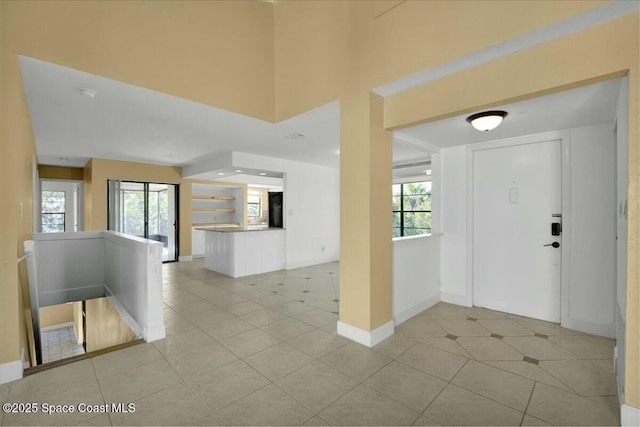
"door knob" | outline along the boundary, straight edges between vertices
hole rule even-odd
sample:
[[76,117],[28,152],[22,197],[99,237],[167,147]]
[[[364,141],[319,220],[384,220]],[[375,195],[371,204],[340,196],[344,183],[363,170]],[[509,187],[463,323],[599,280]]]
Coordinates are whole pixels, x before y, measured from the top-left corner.
[[552,242],[554,243],[547,244],[542,246],[552,246],[554,248],[559,248],[560,246],[561,245],[557,242]]

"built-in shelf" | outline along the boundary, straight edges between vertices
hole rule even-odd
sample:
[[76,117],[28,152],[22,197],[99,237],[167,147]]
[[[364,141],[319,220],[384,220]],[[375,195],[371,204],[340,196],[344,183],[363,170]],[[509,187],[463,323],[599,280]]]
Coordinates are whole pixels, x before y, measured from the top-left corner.
[[237,223],[223,222],[210,222],[208,223],[192,223],[192,226],[196,227],[215,226],[239,226],[239,224]]
[[209,212],[228,213],[234,213],[236,209],[232,208],[193,208],[192,211],[195,212]]
[[236,200],[236,197],[232,196],[216,195],[194,195],[193,194],[192,199],[201,200],[226,200],[224,201],[232,200]]
[[192,257],[204,256],[205,248],[204,244],[206,232],[197,228],[232,227],[246,227],[245,213],[246,209],[246,185],[222,185],[218,183],[199,183],[192,183],[191,205],[192,241]]

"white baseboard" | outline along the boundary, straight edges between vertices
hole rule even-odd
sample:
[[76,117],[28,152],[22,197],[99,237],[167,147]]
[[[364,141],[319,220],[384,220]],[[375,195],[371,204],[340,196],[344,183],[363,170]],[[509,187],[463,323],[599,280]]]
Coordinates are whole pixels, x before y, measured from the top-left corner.
[[616,328],[614,323],[606,324],[602,324],[569,318],[561,322],[561,326],[565,328],[574,330],[594,335],[602,336],[612,338],[616,338]]
[[21,348],[21,357],[23,370],[31,367],[31,363],[30,360],[27,360],[26,356],[25,347]]
[[43,332],[44,332],[57,329],[61,329],[74,326],[74,322],[67,322],[63,323],[40,328],[42,333]]
[[468,306],[465,295],[454,294],[450,293],[442,292],[440,294],[440,299],[441,301],[453,304],[464,306]]
[[152,342],[158,340],[164,339],[166,335],[165,326],[163,325],[159,325],[153,327],[145,328],[144,332],[145,342]]
[[341,321],[338,321],[337,326],[337,333],[340,335],[364,345],[368,347],[372,347],[394,334],[394,321],[390,319],[390,321],[379,327],[371,331],[367,331]]
[[0,384],[11,382],[23,378],[23,360],[16,360],[14,361],[5,363],[0,365]]
[[640,425],[640,409],[626,404],[621,405],[621,426],[636,426],[636,427]]
[[395,315],[394,316],[394,322],[396,326],[402,323],[434,305],[440,301],[440,294],[428,298],[417,304]]
[[179,256],[178,259],[179,262],[188,262],[193,261],[193,256]]

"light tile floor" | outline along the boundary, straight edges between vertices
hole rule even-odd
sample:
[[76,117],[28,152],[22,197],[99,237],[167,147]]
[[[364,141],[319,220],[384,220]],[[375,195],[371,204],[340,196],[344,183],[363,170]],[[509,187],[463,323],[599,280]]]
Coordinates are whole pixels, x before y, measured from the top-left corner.
[[62,414],[5,414],[0,422],[9,425],[81,424],[86,425],[554,425],[614,425],[619,423],[616,391],[612,367],[613,341],[568,330],[553,324],[483,309],[440,303],[398,326],[395,335],[370,350],[335,334],[339,296],[337,263],[235,279],[204,270],[202,260],[164,266],[164,287],[167,339],[150,344],[143,344],[37,374],[0,387],[0,401],[60,404],[90,404],[135,403],[135,413],[78,412]]
[[82,345],[78,345],[76,340],[75,333],[72,326],[61,328],[41,332],[42,351],[43,363],[47,363],[78,355],[84,354],[84,349]]

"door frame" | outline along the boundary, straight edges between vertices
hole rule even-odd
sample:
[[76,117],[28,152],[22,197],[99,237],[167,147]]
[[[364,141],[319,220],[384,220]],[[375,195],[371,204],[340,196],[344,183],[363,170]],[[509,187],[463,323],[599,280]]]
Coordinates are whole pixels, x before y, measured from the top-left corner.
[[145,214],[144,229],[145,235],[148,235],[148,219],[149,213],[148,209],[149,200],[148,202],[149,184],[173,185],[175,190],[174,204],[175,216],[175,259],[171,260],[163,261],[163,263],[179,262],[180,255],[179,251],[180,247],[180,184],[172,182],[150,181],[146,181],[134,179],[118,178],[107,178],[107,193],[107,230],[110,230],[111,226],[110,204],[111,192],[109,184],[110,181],[114,181],[134,183],[143,184],[144,202],[144,216]]
[[42,232],[42,208],[41,210],[42,202],[42,182],[48,182],[60,183],[69,184],[67,183],[77,184],[77,193],[75,217],[75,221],[77,225],[77,231],[84,231],[84,181],[80,180],[68,180],[60,179],[38,178],[37,185],[37,201],[34,201],[34,210],[37,209],[37,219],[34,218],[37,222],[35,230],[40,233]]
[[517,146],[555,140],[561,140],[561,195],[562,217],[561,274],[561,290],[560,312],[561,325],[569,324],[569,307],[570,285],[571,281],[569,264],[571,257],[571,153],[571,132],[567,131],[555,131],[523,136],[472,144],[467,146],[467,196],[466,194],[467,208],[466,216],[467,220],[466,259],[466,306],[473,306],[474,294],[473,280],[474,238],[474,224],[475,220],[474,211],[474,155],[476,151]]

